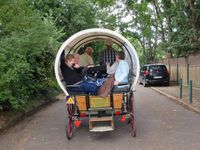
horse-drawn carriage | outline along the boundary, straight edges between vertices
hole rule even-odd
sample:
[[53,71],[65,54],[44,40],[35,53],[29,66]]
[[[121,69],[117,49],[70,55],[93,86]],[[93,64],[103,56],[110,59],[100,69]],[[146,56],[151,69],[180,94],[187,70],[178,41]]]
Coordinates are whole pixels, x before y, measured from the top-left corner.
[[[131,133],[134,138],[136,134],[134,106],[134,93],[139,74],[139,63],[138,56],[134,48],[128,40],[119,34],[113,31],[106,29],[88,29],[75,34],[65,41],[58,51],[55,62],[55,73],[57,81],[60,87],[66,95],[66,134],[69,140],[71,139],[75,127],[79,127],[82,117],[88,117],[89,123],[89,131],[94,132],[98,132],[113,131],[115,122],[114,119],[116,115],[120,116],[123,122],[127,120],[130,124]],[[80,48],[89,43],[97,41],[104,41],[108,39],[112,39],[113,43],[120,47],[125,54],[125,59],[128,63],[130,68],[128,78],[129,83],[120,83],[112,89],[110,94],[104,98],[94,95],[87,94],[83,93],[74,93],[70,92],[70,88],[78,85],[66,85],[62,80],[62,76],[60,73],[60,68],[61,56],[64,50],[65,54],[72,53],[77,53]]]

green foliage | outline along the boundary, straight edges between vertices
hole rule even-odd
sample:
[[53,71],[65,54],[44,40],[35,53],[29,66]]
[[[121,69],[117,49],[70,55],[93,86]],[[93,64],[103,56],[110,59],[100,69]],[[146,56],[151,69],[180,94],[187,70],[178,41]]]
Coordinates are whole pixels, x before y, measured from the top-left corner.
[[187,57],[189,54],[194,53],[198,51],[200,51],[200,43],[198,39],[200,38],[200,31],[199,27],[200,11],[196,11],[200,9],[200,5],[194,5],[194,10],[193,15],[191,11],[192,11],[183,1],[179,1],[178,0],[177,5],[173,10],[176,10],[176,14],[175,12],[176,17],[173,17],[173,20],[172,25],[175,30],[172,34],[172,38],[169,44],[170,44],[169,47],[172,52],[174,56],[179,57],[179,56],[183,56]]
[[104,8],[109,6],[113,6],[115,4],[116,0],[91,0],[92,2],[102,8]]
[[84,29],[97,27],[95,21],[95,11],[92,4],[89,0],[56,0],[46,1],[34,0],[30,0],[30,2],[32,2],[33,7],[41,12],[45,17],[50,16],[54,19],[57,27],[63,30],[65,34],[64,36],[64,40],[65,40],[73,34]]
[[195,53],[200,51],[200,10],[200,1],[172,1],[168,0],[162,1],[154,1],[150,0],[146,1],[140,1],[136,0],[134,1],[130,0],[126,0],[125,5],[127,6],[127,10],[132,16],[132,21],[129,22],[129,27],[128,31],[133,32],[133,38],[137,38],[140,42],[142,46],[144,56],[140,57],[145,60],[146,63],[153,62],[158,59],[164,57],[168,53],[175,57],[183,56],[187,57],[190,54]]
[[122,7],[121,9],[121,5],[120,1],[112,0],[91,0],[94,6],[93,6],[96,12],[95,16],[96,20],[98,26],[102,28],[108,28],[106,29],[116,30],[119,26],[120,28],[120,19],[123,9]]
[[52,64],[55,55],[55,51],[58,47],[58,41],[61,36],[61,32],[57,30],[53,22],[50,18],[46,19],[41,17],[41,16],[38,12],[33,10],[26,2],[22,0],[17,1],[8,3],[0,6],[0,62],[0,101],[0,105],[6,105],[11,108],[15,110],[20,110],[24,108],[31,96],[37,96],[38,93],[45,88],[49,88],[53,86],[52,81]]

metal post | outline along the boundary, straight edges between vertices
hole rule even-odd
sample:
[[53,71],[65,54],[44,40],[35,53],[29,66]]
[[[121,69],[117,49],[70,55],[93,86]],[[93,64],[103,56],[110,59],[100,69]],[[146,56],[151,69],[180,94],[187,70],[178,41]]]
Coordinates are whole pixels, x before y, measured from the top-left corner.
[[192,91],[192,80],[190,80],[190,105],[192,102],[192,94],[193,96]]
[[182,79],[180,79],[180,99],[182,99]]

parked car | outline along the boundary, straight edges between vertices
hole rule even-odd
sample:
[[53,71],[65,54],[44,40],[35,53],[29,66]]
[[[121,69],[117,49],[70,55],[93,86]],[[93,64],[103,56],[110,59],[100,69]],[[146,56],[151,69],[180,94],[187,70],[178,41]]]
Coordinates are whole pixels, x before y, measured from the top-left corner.
[[168,86],[169,84],[170,78],[169,73],[166,66],[163,64],[147,64],[143,66],[142,66],[140,71],[139,82],[141,85],[142,83],[144,87],[145,87],[151,84],[151,85],[160,84]]

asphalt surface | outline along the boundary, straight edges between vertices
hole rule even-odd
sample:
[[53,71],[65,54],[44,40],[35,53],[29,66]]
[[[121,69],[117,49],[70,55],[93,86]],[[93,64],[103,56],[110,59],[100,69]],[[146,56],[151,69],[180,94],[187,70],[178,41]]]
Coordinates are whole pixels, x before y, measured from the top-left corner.
[[200,114],[200,88],[193,87],[192,90],[192,102],[190,99],[190,91],[189,86],[183,86],[182,89],[182,100],[180,97],[180,86],[176,84],[178,83],[172,82],[171,81],[170,86],[164,86],[156,85],[151,87],[151,88],[160,93],[168,97],[172,100],[173,100],[184,107],[190,110]]
[[136,138],[131,137],[130,133],[129,124],[120,123],[116,117],[115,122],[115,129],[113,132],[99,133],[90,133],[88,129],[88,120],[84,119],[80,128],[76,130],[72,139],[68,141],[65,135],[64,123],[65,121],[65,101],[63,100],[58,101],[40,111],[34,115],[29,117],[24,120],[0,135],[0,150],[74,150],[128,150],[132,149],[137,150],[200,150],[200,115],[186,109],[162,95],[156,92],[149,87],[145,89],[142,85],[138,85],[136,89],[135,96],[136,118],[137,135]]

